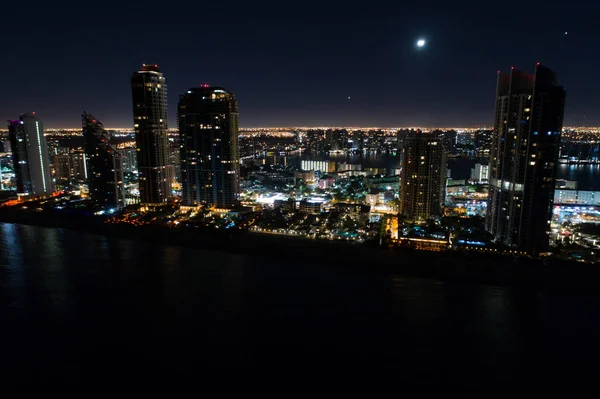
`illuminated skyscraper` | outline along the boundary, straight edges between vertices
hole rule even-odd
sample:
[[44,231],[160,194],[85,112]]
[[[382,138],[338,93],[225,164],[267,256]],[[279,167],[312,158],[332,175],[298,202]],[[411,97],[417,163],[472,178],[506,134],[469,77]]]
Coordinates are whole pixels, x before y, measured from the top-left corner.
[[21,194],[28,194],[36,196],[52,194],[53,190],[53,183],[49,159],[48,145],[44,135],[42,122],[32,113],[20,115],[19,120],[8,121],[9,135],[12,149],[14,169],[17,180],[17,192]]
[[223,88],[204,85],[198,88],[192,88],[180,97],[178,109],[178,119],[181,147],[181,167],[183,194],[183,204],[189,206],[204,204],[215,206],[219,208],[232,208],[238,203],[239,185],[238,124],[238,106],[234,95]]
[[133,74],[131,81],[132,92],[134,125],[136,137],[136,143],[138,154],[137,159],[139,178],[140,201],[144,204],[156,205],[164,203],[171,197],[171,185],[173,178],[173,167],[169,163],[169,147],[167,131],[167,93],[166,80],[157,65],[143,65],[140,71]]
[[85,151],[87,156],[90,196],[94,205],[102,209],[121,209],[124,205],[123,160],[121,153],[116,147],[110,144],[110,137],[104,128],[102,123],[93,116],[85,112],[82,115],[82,121],[83,135],[85,139]]
[[441,216],[444,198],[446,165],[445,156],[442,139],[431,134],[410,130],[403,135],[402,164],[400,199],[400,214],[410,219],[423,220],[435,216]]
[[57,184],[67,185],[71,181],[73,168],[72,167],[71,158],[69,154],[62,154],[54,156],[53,166],[55,178]]
[[512,69],[509,74],[498,74],[497,82],[495,120],[489,168],[489,194],[486,219],[486,229],[495,236],[497,241],[511,247],[534,253],[546,251],[548,247],[549,234],[555,184],[555,180],[566,93],[562,86],[558,86],[556,74],[551,70],[538,64],[534,75]]
[[85,152],[78,150],[72,149],[70,152],[72,166],[73,168],[72,177],[77,181],[83,181],[88,179],[87,164],[87,158]]

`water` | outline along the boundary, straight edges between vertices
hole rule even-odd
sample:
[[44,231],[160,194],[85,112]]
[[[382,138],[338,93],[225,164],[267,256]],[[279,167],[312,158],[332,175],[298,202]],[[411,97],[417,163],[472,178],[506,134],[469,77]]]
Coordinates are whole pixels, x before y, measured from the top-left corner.
[[[575,165],[559,164],[557,170],[556,176],[558,179],[573,180],[578,182],[578,189],[583,190],[600,191],[600,165]],[[451,169],[451,176],[456,179],[469,179],[471,171],[477,161],[465,159],[453,159],[448,161],[448,168]]]
[[299,169],[301,166],[301,160],[315,160],[320,161],[329,160],[337,163],[360,164],[364,168],[379,168],[386,169],[386,173],[394,173],[396,168],[400,168],[400,160],[399,155],[395,152],[380,152],[370,151],[372,152],[348,153],[316,154],[312,153],[304,154],[298,154],[283,156],[278,155],[266,157],[266,164],[270,165],[275,164],[291,166],[292,165]]
[[[600,165],[575,165],[559,164],[557,170],[557,178],[577,181],[579,190],[600,191]],[[378,168],[385,168],[390,172],[400,167],[399,154],[390,152],[372,152],[361,154],[333,154],[326,158],[339,162],[345,162],[353,164],[361,164],[365,167]],[[460,180],[463,179],[468,180],[471,175],[471,170],[478,161],[467,159],[448,159],[447,166],[451,171],[451,178]],[[288,161],[299,167],[301,162],[299,157],[288,157]],[[305,159],[323,160],[327,157],[318,157],[307,155]]]
[[578,189],[583,190],[600,191],[600,165],[577,165],[559,164],[557,171],[557,178],[569,180],[573,180],[578,182]]
[[534,381],[557,377],[572,378],[597,371],[600,301],[597,295],[551,295],[531,290],[470,284],[445,283],[371,271],[350,271],[306,261],[270,258],[266,247],[264,256],[258,257],[172,246],[159,246],[131,240],[108,238],[56,229],[0,224],[0,372],[5,381],[91,381],[109,370],[116,379],[196,378],[199,368],[240,368],[265,367],[280,370],[302,369],[338,371],[342,369],[367,370],[393,366],[399,380],[464,383]]

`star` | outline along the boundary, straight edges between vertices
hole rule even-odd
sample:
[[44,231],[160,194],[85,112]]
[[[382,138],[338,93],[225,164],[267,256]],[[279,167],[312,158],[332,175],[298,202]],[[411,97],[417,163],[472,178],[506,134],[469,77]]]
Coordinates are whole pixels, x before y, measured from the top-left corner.
[[419,39],[416,43],[417,47],[421,48],[425,46],[426,42],[424,39]]

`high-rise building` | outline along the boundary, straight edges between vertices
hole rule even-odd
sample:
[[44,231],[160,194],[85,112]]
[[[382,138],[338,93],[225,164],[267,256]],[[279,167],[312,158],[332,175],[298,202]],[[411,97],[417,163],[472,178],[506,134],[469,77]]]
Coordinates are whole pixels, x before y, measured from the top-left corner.
[[89,183],[89,191],[91,199],[95,206],[104,209],[121,209],[124,205],[123,160],[121,153],[115,146],[110,144],[110,137],[108,133],[104,128],[102,123],[92,115],[85,112],[82,115],[82,123],[83,135],[85,139],[85,151],[87,156]]
[[71,159],[71,163],[73,168],[71,174],[74,179],[79,181],[88,180],[87,162],[87,158],[85,152],[79,149],[73,149],[70,153]]
[[61,155],[56,155],[52,158],[54,159],[53,164],[54,173],[57,184],[60,183],[64,185],[69,183],[72,177],[72,169],[71,156],[67,154],[59,154]]
[[11,152],[11,148],[10,143],[11,142],[7,141],[0,140],[0,153],[7,153]]
[[232,208],[238,203],[240,167],[238,149],[238,106],[234,94],[222,88],[203,85],[200,87],[192,88],[180,96],[178,111],[178,119],[181,149],[181,166],[183,197],[183,204],[189,206],[205,204],[221,208]]
[[35,113],[22,114],[19,119],[8,121],[9,137],[13,154],[13,160],[15,173],[17,181],[17,192],[21,194],[27,194],[36,196],[52,194],[53,190],[53,183],[49,158],[48,146],[44,135],[42,122],[35,115]]
[[471,180],[478,182],[484,181],[488,181],[489,177],[489,165],[486,163],[477,163],[473,166],[475,167],[471,169]]
[[125,148],[120,150],[121,154],[123,157],[123,161],[124,165],[123,168],[124,172],[129,173],[137,172],[137,150],[134,148]]
[[441,138],[429,133],[424,133],[410,130],[403,135],[402,164],[400,199],[400,214],[410,219],[423,220],[442,214],[445,186],[446,158]]
[[400,162],[402,165],[402,157],[404,146],[404,141],[407,136],[412,132],[421,132],[420,130],[406,129],[402,129],[397,131],[397,150],[400,157]]
[[181,183],[181,146],[178,142],[170,146],[169,151],[169,161],[173,167],[174,175],[174,180]]
[[497,241],[511,247],[534,253],[545,252],[548,247],[550,224],[555,185],[555,180],[566,93],[562,86],[558,85],[556,74],[548,68],[538,64],[534,75],[513,69],[507,74],[499,73],[497,80],[495,120],[490,159],[489,195],[486,218],[486,229],[495,236]]
[[134,125],[138,155],[137,159],[139,178],[140,199],[142,204],[157,205],[167,202],[171,195],[171,187],[174,171],[169,162],[169,147],[167,131],[167,93],[166,80],[157,65],[143,65],[139,71],[134,73],[131,79]]

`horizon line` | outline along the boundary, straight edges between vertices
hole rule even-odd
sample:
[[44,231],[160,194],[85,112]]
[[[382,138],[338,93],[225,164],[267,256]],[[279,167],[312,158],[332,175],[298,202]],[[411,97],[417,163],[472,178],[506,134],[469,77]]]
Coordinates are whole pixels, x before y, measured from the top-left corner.
[[[427,129],[431,130],[438,129],[445,129],[449,130],[458,129],[493,129],[493,126],[489,125],[453,126],[369,126],[345,125],[318,126],[270,126],[248,127],[240,127],[239,130],[253,130],[294,129],[373,129],[390,130],[413,129]],[[61,127],[59,128],[44,128],[44,131],[81,131],[82,127]],[[562,129],[600,129],[600,125],[596,126],[563,126]],[[126,131],[133,131],[135,127],[103,127],[107,130]],[[8,129],[4,128],[0,128],[0,132],[8,132]],[[168,128],[167,131],[175,131],[179,128]]]

